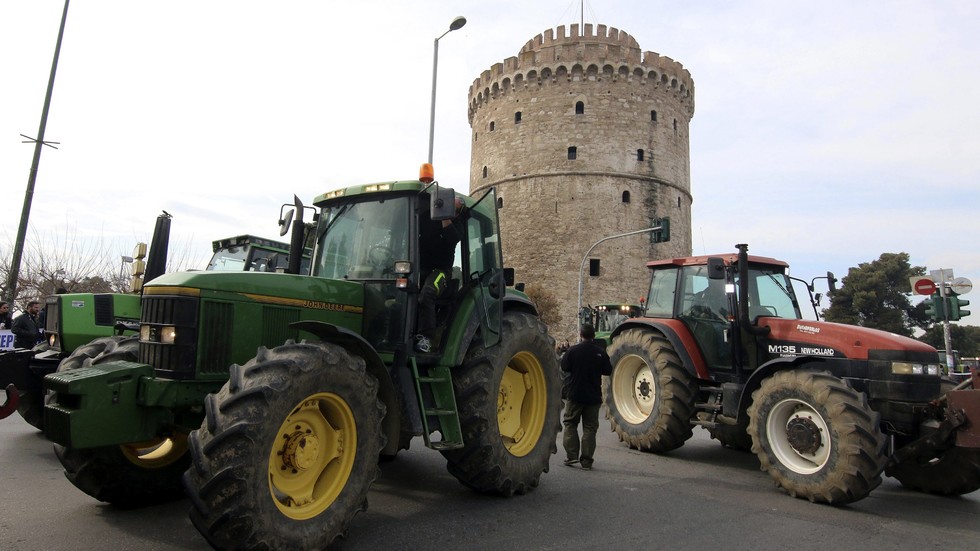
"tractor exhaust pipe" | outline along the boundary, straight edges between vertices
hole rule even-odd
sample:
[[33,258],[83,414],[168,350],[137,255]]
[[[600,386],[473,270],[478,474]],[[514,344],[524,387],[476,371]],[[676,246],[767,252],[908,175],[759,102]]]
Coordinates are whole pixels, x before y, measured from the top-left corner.
[[298,196],[294,195],[295,215],[291,222],[291,234],[287,272],[291,274],[299,274],[301,267],[303,258],[305,239],[305,225],[303,219],[304,206]]
[[752,324],[749,314],[748,293],[748,244],[736,244],[738,251],[737,264],[739,281],[738,290],[739,316],[739,320],[742,327],[751,334],[755,336],[764,336],[769,334],[770,330],[769,326],[759,327]]
[[168,253],[170,227],[172,218],[170,214],[165,211],[158,216],[152,238],[148,254],[146,267],[144,274],[144,282],[148,282],[162,275],[166,272],[166,268]]

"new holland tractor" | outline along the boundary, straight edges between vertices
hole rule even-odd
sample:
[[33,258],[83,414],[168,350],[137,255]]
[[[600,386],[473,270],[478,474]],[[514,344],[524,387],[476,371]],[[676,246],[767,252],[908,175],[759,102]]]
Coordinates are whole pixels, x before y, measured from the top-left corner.
[[[494,191],[475,199],[438,186],[428,164],[419,180],[350,186],[315,198],[315,245],[309,274],[298,274],[306,208],[297,200],[280,222],[293,228],[288,273],[234,272],[166,273],[145,285],[138,337],[114,343],[82,366],[47,376],[44,385],[56,395],[46,408],[47,431],[70,480],[81,490],[101,500],[130,507],[182,496],[181,481],[192,503],[191,521],[215,549],[321,549],[345,533],[354,515],[365,508],[367,492],[378,475],[379,458],[393,457],[416,437],[446,458],[448,471],[467,487],[494,495],[523,494],[537,486],[556,448],[561,389],[552,340],[527,296],[507,286],[514,273],[503,268]],[[413,348],[422,282],[420,226],[455,218],[463,230],[445,292],[437,300],[438,330],[427,353]]]
[[863,327],[804,320],[784,261],[748,255],[748,245],[738,245],[738,254],[669,259],[647,263],[652,272],[645,317],[626,320],[614,330],[608,351],[614,370],[604,385],[604,399],[612,428],[629,447],[661,454],[678,448],[692,436],[693,426],[703,426],[724,445],[756,453],[762,467],[787,494],[817,502],[840,505],[862,499],[880,484],[882,472],[897,479],[907,488],[945,495],[960,495],[980,489],[980,382],[974,378],[957,386],[943,378],[935,349],[913,339]]

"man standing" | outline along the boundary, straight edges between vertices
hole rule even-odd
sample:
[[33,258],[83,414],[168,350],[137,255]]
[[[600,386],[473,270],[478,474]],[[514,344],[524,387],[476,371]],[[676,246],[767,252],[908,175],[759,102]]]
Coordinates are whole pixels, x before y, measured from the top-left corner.
[[[599,425],[598,414],[602,403],[601,384],[601,377],[611,375],[611,363],[603,348],[594,342],[595,332],[593,325],[583,324],[580,329],[581,342],[571,347],[563,356],[561,362],[561,370],[566,373],[567,400],[563,420],[564,427],[563,438],[563,446],[566,452],[564,464],[570,466],[580,462],[583,469],[591,471],[596,444],[596,435]],[[580,442],[577,426],[581,418],[583,430]]]
[[12,330],[15,336],[14,347],[19,348],[31,349],[42,340],[41,328],[38,321],[39,301],[30,301],[25,312],[23,313],[14,320]]

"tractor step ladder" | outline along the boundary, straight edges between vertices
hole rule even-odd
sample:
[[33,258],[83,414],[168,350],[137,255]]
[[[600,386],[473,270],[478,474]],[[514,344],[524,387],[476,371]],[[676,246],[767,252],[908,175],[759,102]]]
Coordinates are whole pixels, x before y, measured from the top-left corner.
[[[464,444],[462,433],[455,397],[450,369],[444,366],[435,366],[427,368],[428,375],[420,375],[414,356],[411,360],[411,366],[418,400],[422,410],[423,438],[427,447],[436,450],[449,450],[462,448]],[[434,442],[430,438],[429,417],[435,417],[439,419],[439,430],[443,439]],[[426,387],[430,390],[427,394],[423,391]]]
[[717,421],[717,417],[722,411],[722,389],[719,387],[710,387],[702,389],[712,394],[707,402],[699,402],[695,404],[696,409],[702,412],[691,419],[691,424],[701,426],[705,428],[716,428],[724,424]]

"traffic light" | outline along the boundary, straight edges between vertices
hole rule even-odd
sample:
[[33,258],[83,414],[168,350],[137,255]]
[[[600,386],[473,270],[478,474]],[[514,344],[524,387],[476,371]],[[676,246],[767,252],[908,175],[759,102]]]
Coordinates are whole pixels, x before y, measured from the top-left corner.
[[670,225],[669,218],[662,218],[653,220],[653,226],[660,226],[660,229],[653,232],[651,238],[653,243],[657,243],[668,242],[670,238]]
[[945,301],[937,293],[922,301],[926,307],[925,314],[935,321],[945,321]]
[[947,306],[947,310],[949,314],[949,321],[956,321],[972,313],[968,310],[962,309],[962,307],[969,305],[970,301],[962,299],[955,295],[946,298],[948,302]]

